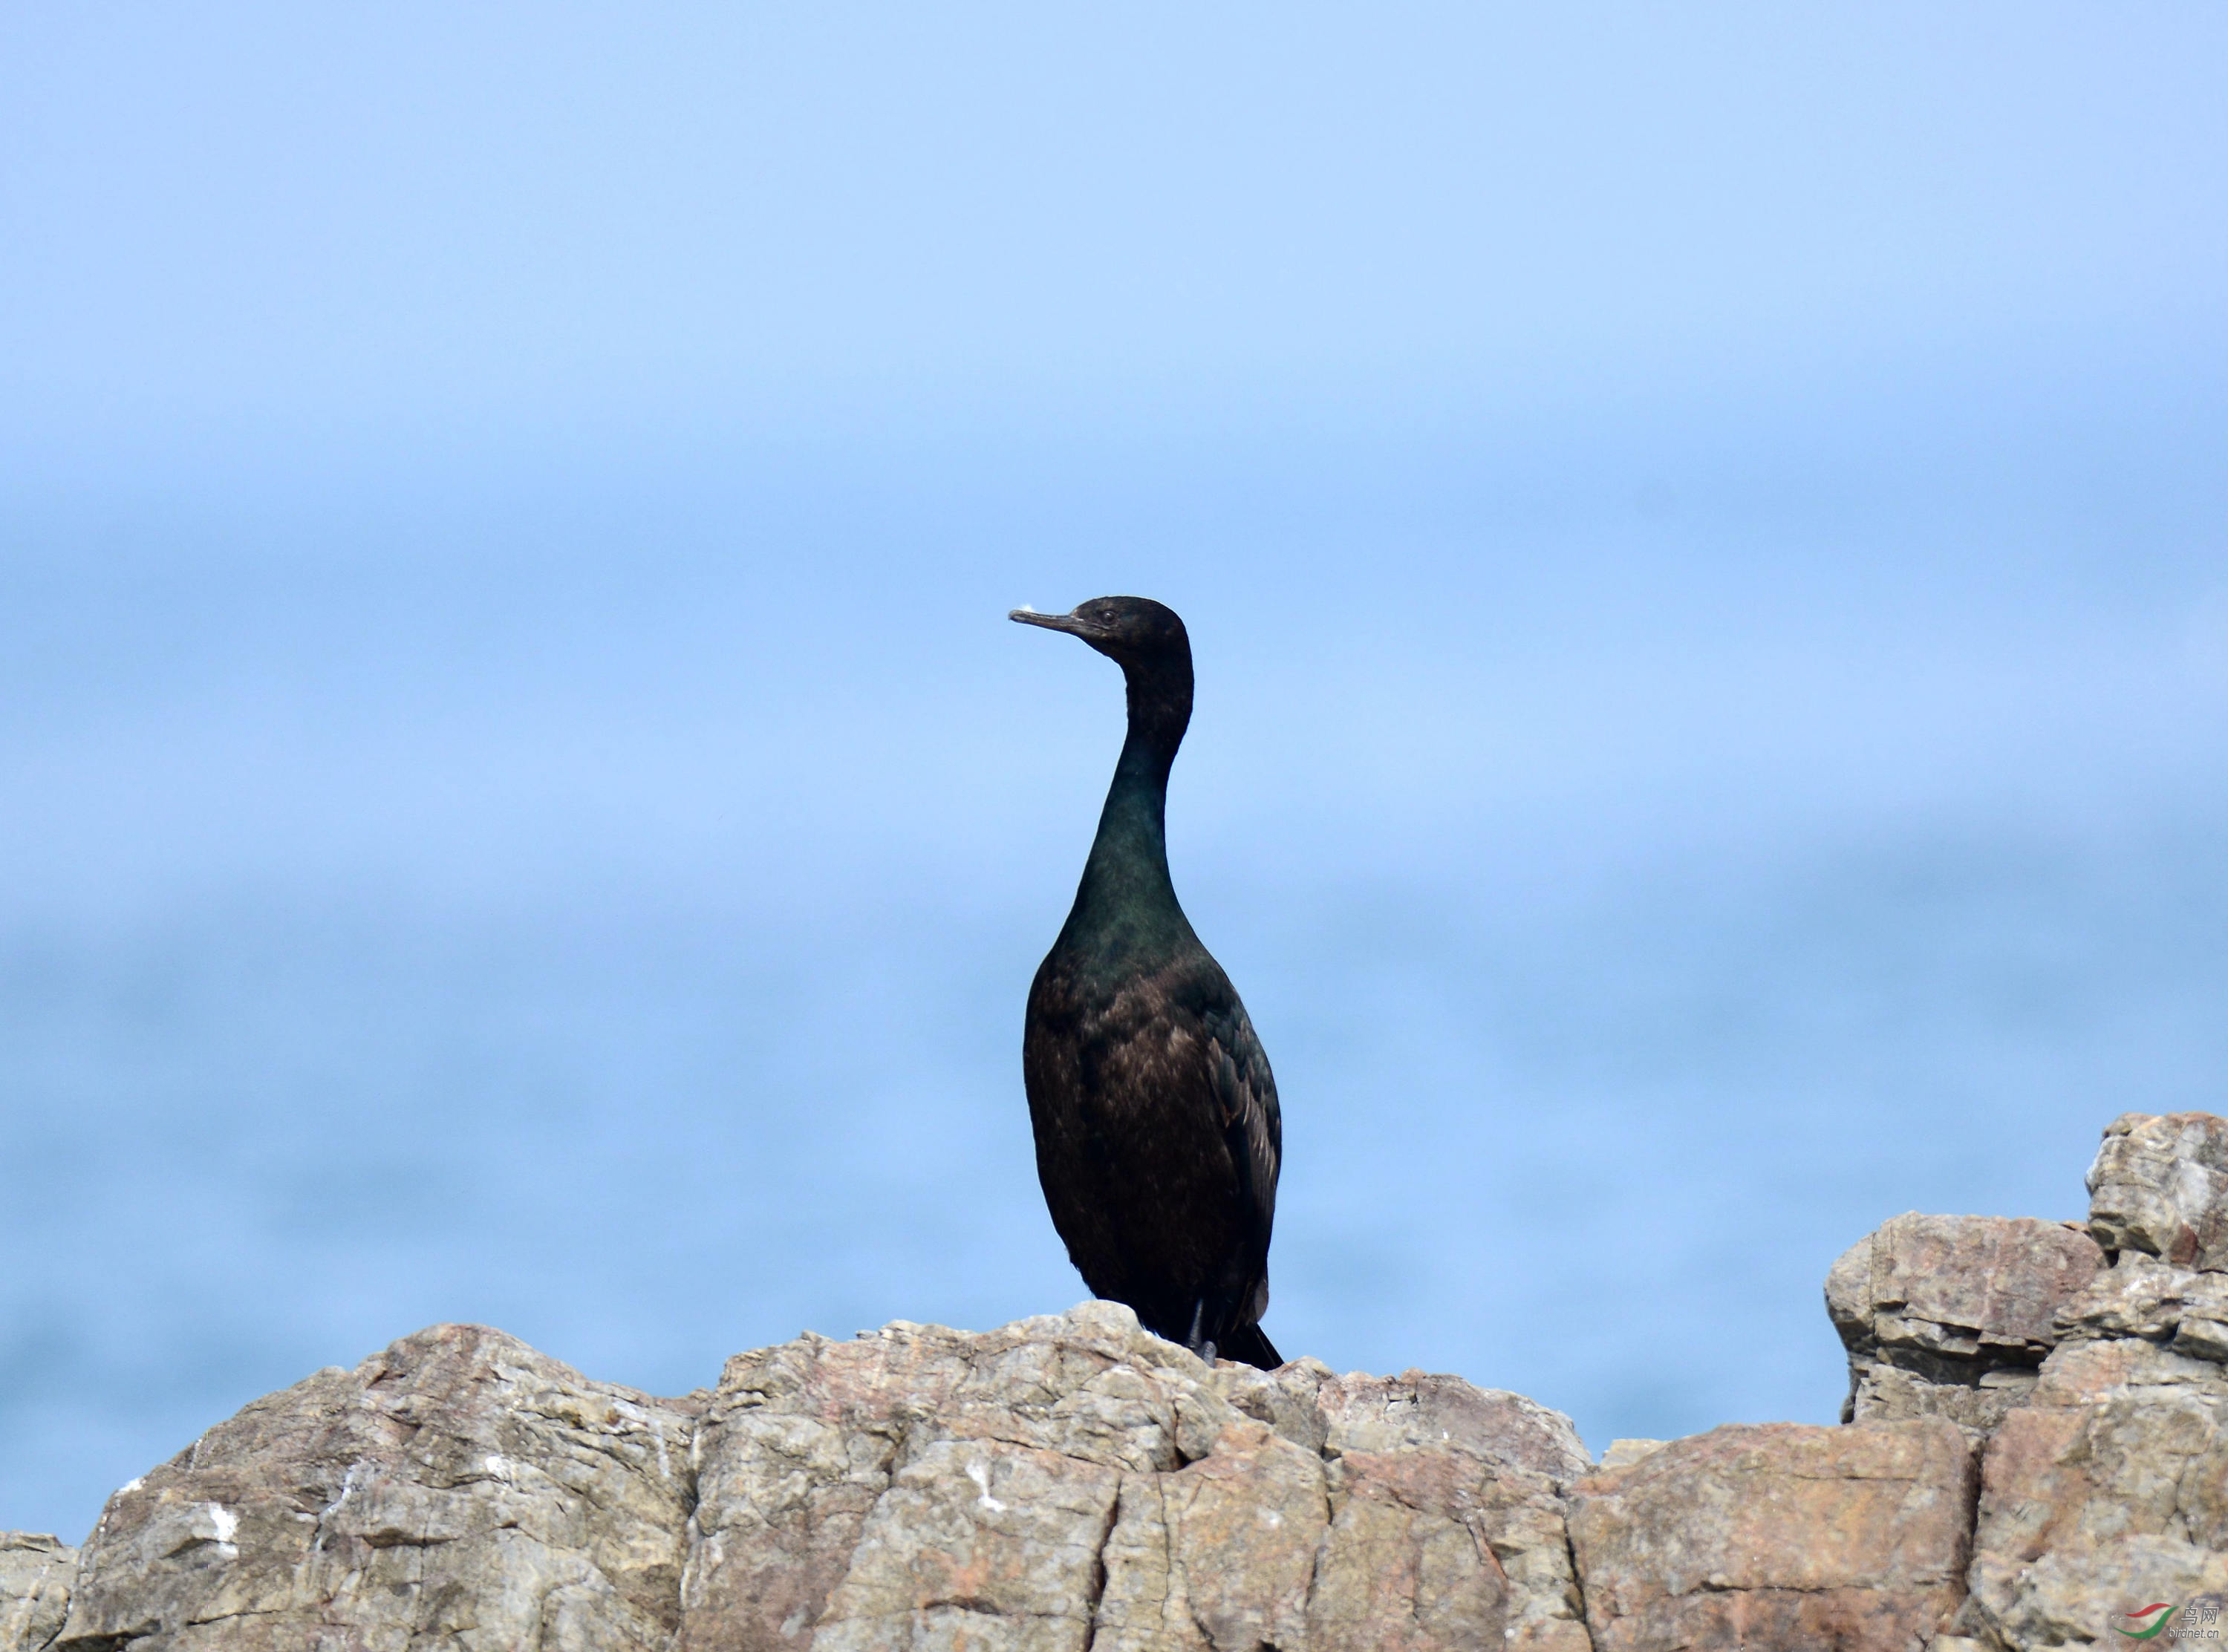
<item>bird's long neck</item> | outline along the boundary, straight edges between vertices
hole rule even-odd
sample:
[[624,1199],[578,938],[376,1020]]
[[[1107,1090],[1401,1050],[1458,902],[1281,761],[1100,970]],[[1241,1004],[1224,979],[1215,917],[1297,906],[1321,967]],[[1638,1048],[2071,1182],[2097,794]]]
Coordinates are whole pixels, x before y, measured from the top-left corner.
[[1181,670],[1135,668],[1128,673],[1129,728],[1065,934],[1103,952],[1124,954],[1164,949],[1188,937],[1191,932],[1173,890],[1166,853],[1165,807],[1168,775],[1191,714],[1192,679],[1188,661]]

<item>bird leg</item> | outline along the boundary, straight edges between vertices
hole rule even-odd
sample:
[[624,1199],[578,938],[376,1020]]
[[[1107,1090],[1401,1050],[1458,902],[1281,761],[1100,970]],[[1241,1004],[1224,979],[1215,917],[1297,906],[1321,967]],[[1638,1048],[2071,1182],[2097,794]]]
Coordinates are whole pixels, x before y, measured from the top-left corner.
[[1214,1364],[1217,1357],[1216,1344],[1211,1341],[1203,1341],[1201,1336],[1205,1303],[1203,1297],[1195,1302],[1194,1313],[1185,1344],[1211,1367]]

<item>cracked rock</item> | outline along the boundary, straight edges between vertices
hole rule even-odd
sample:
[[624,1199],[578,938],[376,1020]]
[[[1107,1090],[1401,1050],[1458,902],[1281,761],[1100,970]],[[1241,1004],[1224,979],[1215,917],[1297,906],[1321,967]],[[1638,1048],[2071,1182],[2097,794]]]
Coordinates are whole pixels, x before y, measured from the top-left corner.
[[1252,1652],[1256,1647],[1450,1649],[1490,1645],[1581,1652],[1587,1645],[1558,1500],[1559,1483],[1586,1464],[1569,1421],[1528,1401],[1429,1375],[1340,1378],[1307,1360],[1269,1374],[1203,1362],[1140,1329],[1127,1308],[1095,1303],[980,1335],[900,1324],[848,1343],[813,1337],[731,1361],[697,1438],[700,1496],[680,1642],[688,1652],[944,1647],[1105,1652]]
[[2026,1652],[2103,1642],[2113,1615],[2148,1600],[2203,1604],[2228,1587],[2228,1120],[2183,1113],[2116,1120],[2096,1163],[2090,1222],[1899,1215],[1837,1261],[1826,1295],[1853,1368],[1848,1426],[1741,1425],[1673,1442],[1621,1440],[1592,1468],[1567,1419],[1527,1400],[1437,1375],[1337,1375],[1311,1359],[1270,1371],[1204,1363],[1105,1302],[979,1334],[900,1323],[847,1343],[811,1335],[729,1360],[717,1390],[675,1401],[592,1382],[505,1336],[477,1327],[439,1326],[255,1403],[112,1499],[85,1547],[0,1533],[0,1652]]
[[62,1625],[78,1566],[78,1552],[49,1535],[0,1532],[0,1652],[41,1652],[51,1643]]
[[2058,1324],[2067,1343],[2133,1336],[2195,1357],[2218,1362],[2228,1361],[2228,1274],[2180,1268],[2140,1252],[2129,1251],[2059,1308]]
[[1962,1601],[1975,1495],[1974,1451],[1965,1432],[1944,1418],[1825,1427],[1788,1424],[1731,1426],[1662,1445],[1623,1468],[1603,1470],[1569,1488],[1570,1529],[1596,1652],[1679,1652],[1679,1649],[1751,1649],[1754,1652],[1912,1652],[1937,1633]]
[[1920,1215],[1896,1216],[1843,1254],[1830,1272],[1826,1286],[1828,1309],[1848,1352],[1852,1381],[1843,1421],[1894,1420],[1938,1414],[1982,1434],[1993,1429],[2025,1394],[2058,1336],[2054,1317],[2062,1304],[2087,1285],[2103,1263],[2102,1251],[2078,1225],[2023,1218]]
[[2174,1265],[2210,1272],[2228,1272],[2228,1119],[2201,1112],[2161,1115],[2125,1114],[2109,1126],[2086,1179],[2090,1196],[2090,1232],[2107,1251],[2146,1253]]
[[2228,1381],[2220,1366],[2129,1336],[2070,1343],[2052,1355],[2028,1404],[2011,1413],[1988,1445],[1969,1603],[1959,1628],[1996,1646],[2023,1650],[2101,1640],[2108,1616],[2151,1600],[2177,1601],[2228,1588]]
[[434,1644],[464,1652],[628,1652],[663,1644],[675,1625],[688,1506],[690,1406],[592,1381],[512,1338],[482,1327],[446,1325],[406,1338],[350,1371],[331,1368],[248,1406],[168,1463],[112,1496],[85,1548],[55,1652],[394,1652]]
[[1457,1448],[1487,1461],[1566,1481],[1588,1472],[1592,1464],[1567,1418],[1514,1393],[1477,1389],[1459,1378],[1409,1371],[1396,1378],[1354,1375],[1322,1382],[1316,1406],[1324,1425],[1323,1450],[1328,1454]]
[[2007,1413],[1987,1445],[1969,1598],[1956,1627],[1988,1652],[2013,1652],[2105,1642],[2111,1616],[2148,1602],[2186,1603],[2228,1590],[2228,1285],[2219,1240],[2228,1223],[2228,1119],[2188,1113],[2124,1116],[2108,1128],[2091,1176],[2091,1234],[2116,1254],[2112,1264],[2058,1309],[2061,1340],[2020,1406]]

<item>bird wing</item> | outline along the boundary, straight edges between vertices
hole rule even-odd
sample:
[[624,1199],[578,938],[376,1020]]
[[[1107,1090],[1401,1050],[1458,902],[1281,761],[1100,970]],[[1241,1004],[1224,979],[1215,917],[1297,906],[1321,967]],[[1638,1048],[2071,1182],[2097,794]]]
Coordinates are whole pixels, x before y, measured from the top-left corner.
[[1273,1076],[1265,1054],[1244,1008],[1232,993],[1229,1007],[1201,1017],[1208,1040],[1209,1075],[1225,1138],[1250,1221],[1252,1257],[1257,1272],[1265,1272],[1281,1160],[1281,1113]]

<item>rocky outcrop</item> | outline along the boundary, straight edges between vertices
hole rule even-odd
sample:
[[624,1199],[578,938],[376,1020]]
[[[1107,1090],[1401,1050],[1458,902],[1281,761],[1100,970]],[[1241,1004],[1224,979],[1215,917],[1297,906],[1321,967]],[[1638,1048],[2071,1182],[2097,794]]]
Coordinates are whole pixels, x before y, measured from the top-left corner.
[[2204,1113],[2165,1115],[2125,1114],[2110,1125],[2086,1180],[2091,1197],[2090,1230],[2108,1251],[2150,1254],[2174,1265],[2215,1272],[2228,1270],[2228,1119]]
[[1988,1646],[2025,1649],[2107,1640],[2103,1627],[2110,1617],[2155,1601],[2179,1604],[2228,1589],[2228,1392],[2220,1368],[2133,1338],[2069,1345],[2052,1357],[2029,1404],[2009,1413],[1988,1445],[1968,1604],[1956,1626]]
[[332,1368],[251,1405],[175,1458],[112,1496],[81,1553],[67,1616],[53,1645],[90,1652],[131,1645],[153,1652],[266,1652],[436,1645],[470,1649],[650,1647],[664,1643],[675,1630],[693,1492],[689,1451],[697,1402],[665,1400],[589,1381],[512,1338],[477,1327],[444,1326],[406,1338],[349,1372]]
[[[1590,1463],[1567,1419],[1521,1398],[1432,1375],[1339,1377],[1306,1360],[1270,1375],[1200,1360],[1141,1330],[1127,1308],[1096,1303],[981,1336],[901,1324],[848,1343],[811,1336],[732,1360],[716,1392],[674,1401],[592,1382],[499,1332],[448,1325],[405,1339],[352,1372],[330,1369],[255,1404],[112,1500],[80,1555],[74,1590],[8,1583],[29,1607],[3,1647],[79,1652],[455,1648],[463,1652],[947,1647],[1239,1649],[1272,1645],[1503,1646],[1575,1652],[1587,1645],[1559,1490]],[[69,1551],[31,1539],[44,1578],[67,1581]]]
[[1920,1215],[1896,1216],[1843,1254],[1830,1272],[1825,1290],[1828,1311],[1849,1353],[1852,1389],[1841,1413],[1844,1422],[1942,1416],[1984,1434],[2032,1389],[2042,1362],[2058,1339],[2054,1317],[2062,1304],[2089,1284],[2104,1262],[2101,1247],[2077,1225],[2021,1218]]
[[1923,1646],[1962,1601],[1976,1483],[1975,1454],[1963,1432],[1941,1418],[1831,1427],[1789,1425],[1731,1426],[1667,1445],[1629,1465],[1580,1480],[1570,1489],[1569,1527],[1596,1652],[1641,1652],[1681,1648],[1901,1648]]
[[2169,1603],[2228,1633],[2217,1598],[2228,1590],[2228,1121],[2208,1114],[2125,1115],[2110,1126],[2088,1180],[2092,1196],[2091,1232],[2110,1263],[2053,1315],[2058,1341],[2024,1403],[2006,1414],[1988,1443],[1968,1602],[1955,1626],[1987,1648],[2026,1649],[2122,1640],[2104,1627],[2110,1617],[2152,1603]]
[[1127,1309],[1094,1304],[982,1336],[902,1324],[848,1344],[813,1337],[731,1361],[700,1431],[697,1544],[684,1591],[682,1645],[694,1652],[772,1652],[811,1628],[816,1649],[877,1649],[932,1645],[1226,1649],[1345,1643],[1378,1623],[1405,1623],[1405,1646],[1584,1647],[1557,1489],[1589,1463],[1567,1420],[1527,1400],[1439,1377],[1341,1378],[1306,1360],[1268,1375],[1227,1365],[1211,1370],[1183,1350],[1140,1331]]
[[1561,1415],[1445,1375],[1340,1376],[1306,1359],[1270,1373],[1200,1362],[1104,1302],[978,1334],[901,1324],[848,1343],[812,1336],[732,1359],[715,1389],[671,1400],[592,1381],[495,1330],[439,1326],[255,1403],[112,1499],[81,1552],[45,1538],[0,1534],[0,1652],[894,1652],[900,1648],[1079,1652],[1402,1652],[1501,1647],[1538,1652],[2003,1652],[2118,1642],[2116,1615],[2171,1604],[2186,1625],[2227,1630],[2228,1311],[2228,1120],[2186,1113],[2116,1120],[2090,1174],[2091,1222],[1901,1215],[1834,1265],[1827,1299],[1852,1362],[1844,1426],[1733,1425],[1679,1442],[1619,1441],[1594,1465]]
[[77,1552],[50,1536],[0,1532],[0,1649],[38,1649],[48,1646],[61,1629],[77,1572]]

